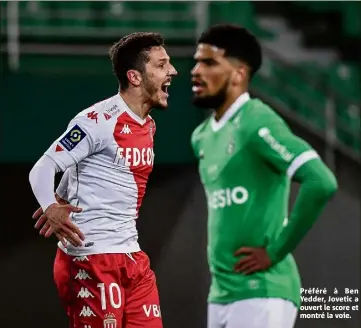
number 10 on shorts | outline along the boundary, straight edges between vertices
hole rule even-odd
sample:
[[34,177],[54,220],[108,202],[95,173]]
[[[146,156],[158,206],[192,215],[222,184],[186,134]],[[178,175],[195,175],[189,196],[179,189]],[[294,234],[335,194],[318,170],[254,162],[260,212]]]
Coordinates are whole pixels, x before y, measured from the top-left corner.
[[109,299],[110,305],[115,309],[117,309],[121,307],[121,291],[119,285],[116,283],[111,283],[107,289],[104,283],[98,283],[97,286],[100,290],[101,302],[102,311],[107,309],[107,299]]

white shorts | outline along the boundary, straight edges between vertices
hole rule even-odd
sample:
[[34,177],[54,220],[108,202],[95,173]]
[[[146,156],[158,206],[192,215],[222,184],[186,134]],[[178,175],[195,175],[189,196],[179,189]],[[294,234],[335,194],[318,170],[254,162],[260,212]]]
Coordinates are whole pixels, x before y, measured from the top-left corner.
[[298,310],[292,302],[283,299],[275,298],[255,298],[251,299],[243,300],[228,304],[216,304],[210,303],[208,306],[208,328],[294,328]]

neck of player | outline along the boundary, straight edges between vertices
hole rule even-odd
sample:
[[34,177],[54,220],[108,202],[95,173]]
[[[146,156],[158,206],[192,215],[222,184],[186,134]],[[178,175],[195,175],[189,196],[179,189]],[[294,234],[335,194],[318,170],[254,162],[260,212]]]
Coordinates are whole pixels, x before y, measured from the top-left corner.
[[121,96],[123,100],[132,112],[142,119],[145,119],[151,111],[151,105],[146,101],[141,99],[141,97],[133,92],[129,89],[125,91],[124,92],[120,91],[120,96]]
[[248,92],[248,88],[243,88],[240,90],[241,89],[236,89],[230,90],[227,94],[225,101],[218,107],[215,110],[215,115],[214,117],[216,121],[219,121],[232,105],[240,96],[246,92]]

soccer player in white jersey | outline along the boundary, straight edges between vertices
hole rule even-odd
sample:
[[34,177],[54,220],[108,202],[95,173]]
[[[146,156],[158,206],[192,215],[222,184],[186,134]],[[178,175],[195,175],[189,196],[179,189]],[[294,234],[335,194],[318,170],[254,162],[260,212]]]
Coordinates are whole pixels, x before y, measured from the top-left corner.
[[[292,253],[312,226],[325,206],[337,189],[337,181],[315,150],[306,142],[292,133],[289,127],[273,109],[258,99],[249,97],[248,87],[252,78],[261,66],[262,58],[261,48],[255,37],[245,29],[235,25],[221,24],[209,28],[200,36],[195,56],[196,64],[192,71],[194,105],[203,108],[214,108],[214,113],[195,129],[192,135],[192,145],[199,162],[199,172],[207,196],[208,210],[208,257],[212,280],[209,296],[208,328],[293,328],[297,314],[297,309],[300,305],[300,276]],[[301,183],[297,199],[290,215],[287,211],[291,179]]]
[[[145,191],[148,177],[152,170],[154,158],[153,143],[155,124],[149,114],[152,108],[167,109],[168,87],[173,77],[177,74],[164,47],[163,37],[156,33],[134,33],[123,38],[111,47],[110,54],[114,71],[120,86],[119,93],[84,110],[72,119],[66,130],[50,147],[30,171],[29,179],[33,192],[41,207],[36,216],[44,212],[42,230],[47,237],[53,232],[60,241],[54,265],[54,277],[60,297],[65,306],[71,327],[89,327],[130,328],[141,327],[162,328],[162,322],[155,276],[150,268],[148,256],[140,250],[137,239],[136,221]],[[67,171],[62,183],[60,195],[54,196],[54,175],[61,171]]]

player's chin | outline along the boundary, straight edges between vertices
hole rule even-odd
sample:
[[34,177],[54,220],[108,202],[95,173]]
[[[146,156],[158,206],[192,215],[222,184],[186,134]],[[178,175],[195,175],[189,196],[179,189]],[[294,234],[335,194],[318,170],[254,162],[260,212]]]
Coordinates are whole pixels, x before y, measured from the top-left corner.
[[202,95],[198,93],[193,93],[192,103],[197,107],[202,108],[208,108],[212,107],[212,97],[210,97],[206,95]]
[[168,105],[168,100],[169,94],[165,92],[162,91],[161,90],[155,107],[163,110],[167,109]]
[[161,110],[166,110],[168,107],[168,103],[167,99],[161,99],[155,103],[153,107]]

